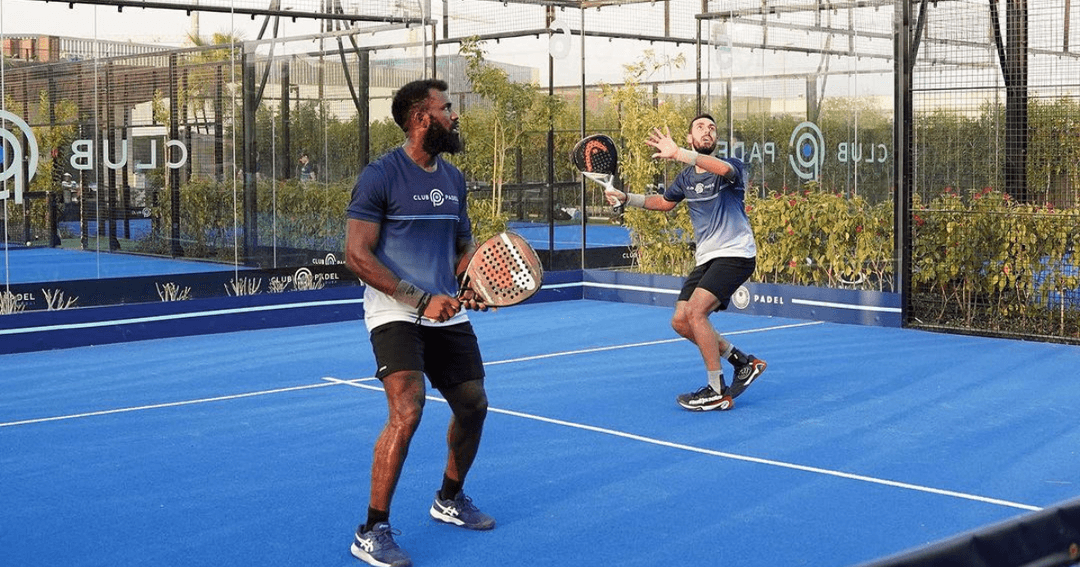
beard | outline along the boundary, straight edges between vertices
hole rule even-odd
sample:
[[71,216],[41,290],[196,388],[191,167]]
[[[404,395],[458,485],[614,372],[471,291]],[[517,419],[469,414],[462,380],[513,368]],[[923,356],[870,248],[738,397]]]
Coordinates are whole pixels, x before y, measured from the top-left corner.
[[693,146],[694,150],[699,154],[712,155],[716,148],[716,143],[714,142],[710,144],[702,144],[694,143]]
[[463,142],[456,128],[448,129],[443,126],[439,121],[432,120],[431,125],[425,133],[422,148],[430,155],[438,155],[442,153],[455,154],[463,150]]

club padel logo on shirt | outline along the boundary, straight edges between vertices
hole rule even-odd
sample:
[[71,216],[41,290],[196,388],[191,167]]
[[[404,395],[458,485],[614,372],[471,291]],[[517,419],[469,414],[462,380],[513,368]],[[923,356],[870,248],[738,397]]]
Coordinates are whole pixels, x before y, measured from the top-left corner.
[[430,201],[434,207],[438,207],[442,205],[447,201],[457,202],[459,200],[457,196],[444,194],[440,189],[436,188],[425,195],[414,195],[413,199],[417,201]]

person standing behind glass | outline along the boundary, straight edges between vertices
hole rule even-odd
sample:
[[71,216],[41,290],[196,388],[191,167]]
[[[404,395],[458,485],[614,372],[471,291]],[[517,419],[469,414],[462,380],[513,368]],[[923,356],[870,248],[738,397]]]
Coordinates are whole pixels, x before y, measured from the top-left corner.
[[302,182],[312,182],[316,180],[316,175],[315,164],[311,161],[308,153],[304,152],[299,158],[298,173],[299,180]]

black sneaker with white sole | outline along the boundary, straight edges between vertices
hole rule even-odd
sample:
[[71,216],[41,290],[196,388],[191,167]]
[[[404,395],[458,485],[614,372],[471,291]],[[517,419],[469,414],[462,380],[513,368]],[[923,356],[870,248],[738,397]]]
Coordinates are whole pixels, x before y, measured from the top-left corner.
[[752,355],[748,355],[745,363],[736,366],[731,386],[725,391],[733,399],[740,395],[764,372],[767,366],[766,362],[756,358]]
[[717,393],[709,384],[697,390],[697,391],[677,396],[677,403],[684,408],[693,411],[728,410],[734,406],[733,400],[726,389],[723,393]]

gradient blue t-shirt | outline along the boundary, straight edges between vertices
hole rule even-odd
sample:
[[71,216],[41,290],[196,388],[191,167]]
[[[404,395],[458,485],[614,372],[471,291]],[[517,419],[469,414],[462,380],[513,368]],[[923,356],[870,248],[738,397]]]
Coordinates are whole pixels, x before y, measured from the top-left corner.
[[[347,218],[380,223],[379,240],[374,251],[377,258],[400,278],[410,282],[431,294],[456,295],[458,287],[455,276],[456,246],[459,239],[472,239],[471,223],[467,213],[466,188],[463,174],[455,167],[438,156],[434,172],[428,172],[411,160],[403,148],[398,147],[363,169],[354,188],[347,212]],[[364,296],[365,321],[369,330],[391,321],[416,321],[416,310],[367,285]],[[425,319],[420,323],[432,326],[459,323],[468,319],[464,309],[443,324]]]
[[695,261],[697,266],[717,257],[755,258],[757,253],[755,241],[751,225],[745,210],[746,171],[744,163],[735,158],[721,158],[735,170],[729,178],[708,172],[698,173],[694,166],[689,166],[679,173],[663,195],[666,200],[676,202],[685,200],[688,207],[696,244]]

